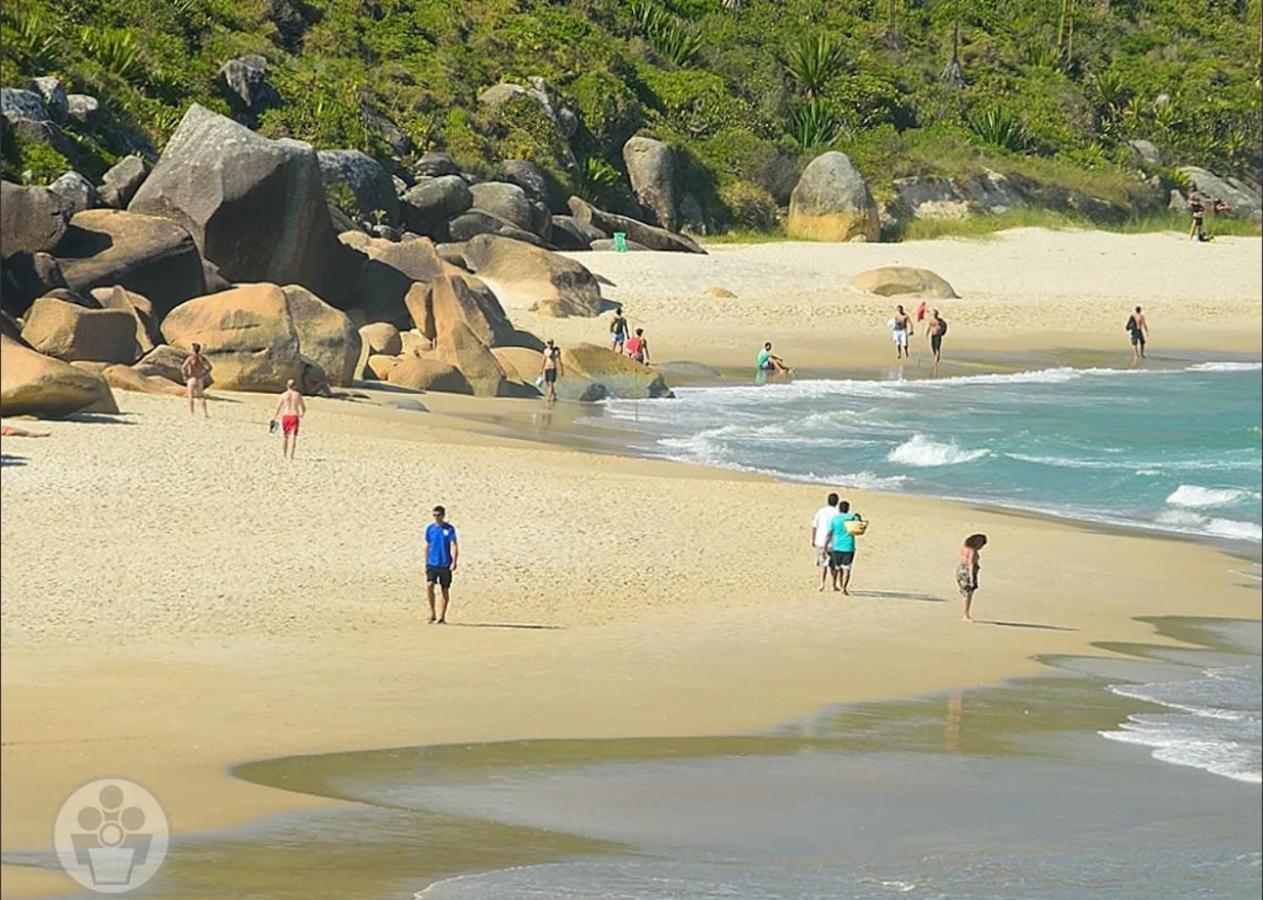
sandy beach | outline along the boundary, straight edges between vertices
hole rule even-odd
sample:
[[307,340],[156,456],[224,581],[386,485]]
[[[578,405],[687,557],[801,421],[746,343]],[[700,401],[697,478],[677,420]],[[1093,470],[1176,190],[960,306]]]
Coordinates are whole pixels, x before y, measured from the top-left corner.
[[[1151,641],[1152,628],[1135,617],[1184,614],[1259,619],[1258,589],[1231,572],[1241,561],[1206,543],[1116,532],[906,495],[847,492],[873,526],[863,540],[850,600],[816,592],[807,525],[824,489],[678,464],[585,453],[566,447],[566,412],[546,413],[538,401],[488,401],[426,393],[426,412],[391,407],[397,395],[367,391],[359,401],[312,399],[296,461],[286,464],[266,429],[272,398],[221,393],[207,421],[189,416],[180,399],[116,393],[122,414],[40,424],[50,439],[5,438],[2,500],[3,850],[44,850],[58,805],[79,784],[109,772],[138,780],[160,797],[178,833],[242,824],[274,812],[330,803],[233,779],[228,765],[287,754],[536,737],[620,737],[750,733],[837,702],[898,697],[1039,672],[1034,654],[1088,652],[1098,641]],[[1131,356],[1121,324],[1131,306],[1143,303],[1153,328],[1152,351],[1260,353],[1260,242],[1227,238],[1201,246],[1174,236],[1028,231],[977,242],[939,241],[912,244],[716,246],[708,257],[642,253],[576,255],[617,286],[607,290],[650,335],[657,359],[748,366],[758,341],[771,338],[792,362],[821,367],[890,365],[884,322],[894,302],[848,291],[849,276],[876,265],[924,265],[949,279],[963,298],[938,303],[952,324],[949,352],[1117,350],[1122,365]],[[426,627],[419,536],[434,502],[446,504],[463,544],[449,627]],[[992,534],[972,627],[961,623],[952,569],[963,534]],[[515,324],[566,343],[604,340],[606,321],[544,319],[510,308]],[[8,865],[6,896],[68,891],[67,877]],[[493,421],[502,415],[555,433],[556,447],[503,435]],[[733,291],[731,300],[703,296],[711,286]]]

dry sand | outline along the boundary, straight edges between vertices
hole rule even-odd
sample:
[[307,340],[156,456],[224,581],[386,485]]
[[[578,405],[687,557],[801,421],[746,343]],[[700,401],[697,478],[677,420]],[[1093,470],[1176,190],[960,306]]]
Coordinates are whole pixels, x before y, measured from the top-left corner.
[[[182,832],[225,825],[322,802],[234,780],[224,770],[235,761],[302,752],[509,738],[735,733],[768,727],[833,702],[899,696],[1037,671],[1032,654],[1089,651],[1091,642],[1150,639],[1137,615],[1259,616],[1258,594],[1230,572],[1239,562],[1204,544],[1081,530],[1068,525],[908,496],[849,493],[873,526],[861,543],[852,600],[816,593],[807,525],[823,490],[671,464],[590,455],[476,434],[444,412],[523,416],[550,428],[537,401],[480,402],[426,394],[430,414],[365,403],[313,399],[296,461],[287,465],[265,429],[271,398],[237,395],[212,404],[212,419],[189,418],[180,400],[119,393],[122,416],[47,424],[48,440],[5,438],[2,489],[3,792],[3,849],[44,849],[58,804],[80,783],[107,773],[133,777],[155,791]],[[965,293],[950,336],[974,313],[1036,309],[1034,282],[1012,299],[982,294],[984,265],[952,267],[951,241],[905,247],[784,245],[720,251],[708,258],[639,254],[597,260],[661,279],[682,297],[714,281],[739,293],[766,282],[764,299],[727,301],[685,328],[679,304],[640,288],[645,310],[702,341],[707,333],[755,333],[770,303],[789,311],[776,327],[809,347],[816,325],[794,309],[834,310],[830,291],[772,298],[783,254],[854,254],[857,269],[899,258],[938,269]],[[1224,301],[1198,280],[1166,288],[1143,267],[1109,282],[1114,332],[1143,281],[1152,280],[1155,328],[1179,310],[1211,331],[1246,319],[1258,340],[1258,247],[1224,241],[1196,250],[1223,254]],[[449,627],[425,626],[419,554],[421,531],[435,502],[445,503],[460,532],[463,552]],[[972,530],[990,533],[975,614],[987,624],[961,624],[952,572],[959,540]],[[64,890],[69,882],[53,874],[5,868],[6,894]],[[968,248],[1008,262],[1007,281],[1021,281],[1027,265],[1002,239]],[[1097,241],[1138,241],[1157,258],[1185,251],[1174,241],[1097,236]],[[1075,330],[1062,305],[1100,302],[1065,297],[1038,307]],[[1023,240],[1081,241],[1081,235],[1038,234]],[[708,270],[686,282],[689,261]],[[720,364],[724,354],[687,353]],[[1241,270],[1254,263],[1253,288]]]

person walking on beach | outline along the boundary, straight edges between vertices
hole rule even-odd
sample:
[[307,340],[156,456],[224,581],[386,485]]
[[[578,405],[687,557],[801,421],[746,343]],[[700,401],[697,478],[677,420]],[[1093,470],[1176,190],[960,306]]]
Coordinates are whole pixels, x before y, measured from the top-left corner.
[[295,454],[300,421],[306,412],[304,399],[297,387],[294,379],[289,379],[279,399],[273,418],[274,422],[279,419],[283,436],[282,454],[284,458],[293,459]]
[[786,373],[790,371],[785,364],[783,359],[771,353],[773,346],[771,342],[765,342],[763,348],[758,354],[756,360],[756,367],[761,372]]
[[928,330],[934,368],[936,371],[941,359],[942,338],[946,335],[947,323],[940,315],[938,309],[933,309],[930,315]]
[[644,336],[644,328],[637,328],[633,337],[628,340],[626,345],[627,355],[635,361],[644,365],[648,365],[650,361],[649,350],[647,340]]
[[556,346],[553,340],[549,339],[543,352],[541,367],[541,374],[545,388],[545,398],[548,403],[557,401],[556,383],[563,371],[560,348]]
[[1189,231],[1189,239],[1195,238],[1200,241],[1204,242],[1208,240],[1204,228],[1205,205],[1199,192],[1194,191],[1189,194],[1188,201],[1188,206],[1192,219]]
[[[446,624],[445,616],[450,599],[450,590],[453,574],[457,568],[459,551],[456,527],[445,520],[445,508],[438,504],[432,511],[434,521],[426,527],[424,539],[424,553],[426,561],[426,572],[427,598],[430,612],[428,624]],[[441,599],[436,608],[436,584],[439,589]]]
[[819,591],[823,592],[830,569],[830,528],[833,518],[837,513],[839,498],[838,493],[829,493],[826,504],[814,514],[811,525],[811,542],[815,553],[816,565],[819,570]]
[[976,533],[966,538],[961,549],[956,574],[956,580],[962,596],[962,617],[963,621],[972,623],[971,608],[973,597],[979,585],[978,576],[980,565],[980,551],[987,543],[986,534]]
[[913,324],[911,318],[902,305],[898,305],[895,316],[889,321],[896,349],[897,359],[907,359],[909,355],[909,340],[913,333]]
[[194,342],[191,346],[191,352],[181,366],[181,372],[186,384],[189,412],[194,415],[195,400],[200,399],[204,417],[208,417],[207,403],[204,393],[206,381],[212,371],[212,366],[208,359],[201,353],[201,344]]
[[829,544],[831,549],[830,570],[832,574],[834,590],[848,597],[852,567],[856,552],[856,539],[847,526],[848,521],[863,521],[859,514],[850,512],[850,503],[844,499],[837,504],[837,511],[829,523]]
[[1138,364],[1145,356],[1145,348],[1148,329],[1147,322],[1140,306],[1136,306],[1133,312],[1129,316],[1125,327],[1129,333],[1133,351],[1133,364]]
[[627,340],[629,328],[628,322],[623,314],[623,310],[621,306],[615,308],[615,314],[610,327],[612,338],[612,348],[615,352],[620,353],[624,352],[624,348]]

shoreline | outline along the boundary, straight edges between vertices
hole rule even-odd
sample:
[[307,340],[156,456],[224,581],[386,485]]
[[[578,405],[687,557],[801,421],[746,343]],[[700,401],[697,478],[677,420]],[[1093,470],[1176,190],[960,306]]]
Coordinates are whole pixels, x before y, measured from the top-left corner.
[[[1036,655],[1078,652],[1097,643],[1153,640],[1152,629],[1135,617],[1188,614],[1258,619],[1257,588],[1232,575],[1236,559],[1217,547],[1133,533],[1100,533],[1080,525],[908,494],[854,491],[858,508],[891,526],[868,538],[852,602],[816,593],[800,532],[819,501],[817,488],[732,471],[555,446],[528,438],[550,428],[569,430],[533,403],[425,394],[427,412],[315,398],[297,465],[283,468],[263,426],[272,397],[222,394],[209,422],[189,418],[179,400],[119,393],[123,416],[47,423],[48,441],[5,440],[4,500],[3,841],[5,850],[45,846],[56,805],[78,784],[108,772],[132,776],[159,794],[181,835],[250,822],[276,812],[311,809],[331,803],[246,784],[227,771],[235,763],[296,753],[503,739],[749,732],[839,702],[895,698],[1019,677],[1042,669]],[[471,560],[454,593],[453,627],[432,630],[421,624],[416,551],[417,512],[447,502]],[[992,624],[960,625],[950,567],[962,531],[1001,534],[975,607]],[[68,878],[5,867],[6,892],[18,896],[67,890]],[[777,509],[787,532],[712,527],[719,504],[739,523]],[[1185,333],[1190,351],[1224,349],[1215,328]],[[1237,331],[1235,347],[1256,354],[1258,336]],[[378,404],[412,395],[380,392]],[[723,346],[704,362],[724,365]],[[812,343],[809,321],[795,332]]]

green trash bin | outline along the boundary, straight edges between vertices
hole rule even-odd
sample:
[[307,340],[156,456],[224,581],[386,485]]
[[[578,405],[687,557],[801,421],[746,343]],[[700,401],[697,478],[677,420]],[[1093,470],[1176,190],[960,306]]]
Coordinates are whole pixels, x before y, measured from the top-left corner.
[[613,235],[614,248],[616,252],[627,252],[627,236],[625,232],[614,232]]

